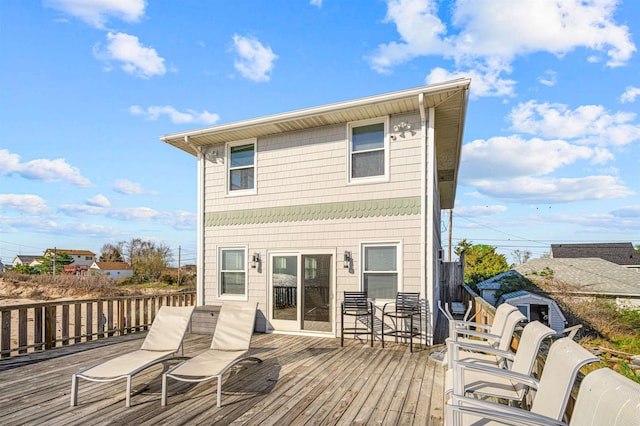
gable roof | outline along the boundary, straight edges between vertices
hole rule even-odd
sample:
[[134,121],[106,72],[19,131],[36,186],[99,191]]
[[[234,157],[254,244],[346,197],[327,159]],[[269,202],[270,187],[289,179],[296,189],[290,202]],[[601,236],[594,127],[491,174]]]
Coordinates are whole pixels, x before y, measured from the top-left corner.
[[477,284],[477,288],[480,290],[498,290],[504,282],[504,280],[510,277],[517,277],[521,275],[515,270],[508,270],[488,279]]
[[640,272],[597,258],[541,258],[532,260],[516,267],[514,269],[529,279],[545,275],[568,285],[567,292],[572,293],[590,295],[633,297],[640,297]]
[[206,146],[288,132],[396,114],[420,111],[422,107],[435,109],[436,144],[440,201],[442,209],[453,208],[455,197],[470,79],[458,79],[452,81],[374,96],[236,122],[190,131],[161,136],[161,140],[193,155],[197,155],[199,150]]
[[43,256],[37,255],[16,255],[14,259],[14,264],[16,259],[18,259],[24,264],[28,264],[35,260],[39,259]]
[[599,258],[621,265],[640,265],[640,253],[636,253],[631,242],[626,243],[596,243],[574,244],[552,244],[550,254],[551,258]]
[[57,249],[50,248],[46,250],[45,249],[45,254],[48,252],[54,252],[54,249],[58,253],[66,253],[69,255],[80,255],[91,256],[95,256],[95,253],[92,252],[88,250],[74,250],[55,248]]
[[[93,264],[97,266],[97,269],[104,270],[132,270],[132,268],[128,263],[124,262],[93,262],[95,263]],[[92,265],[91,269],[96,269]]]

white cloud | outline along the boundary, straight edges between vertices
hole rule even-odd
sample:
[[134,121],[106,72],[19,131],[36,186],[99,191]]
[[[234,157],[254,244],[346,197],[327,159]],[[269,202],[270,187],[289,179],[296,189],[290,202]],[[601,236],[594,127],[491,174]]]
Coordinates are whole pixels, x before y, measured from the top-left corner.
[[171,213],[167,214],[165,220],[166,224],[178,230],[190,230],[196,228],[196,215],[190,212],[184,211],[178,211]]
[[94,54],[98,59],[106,61],[116,61],[121,63],[121,68],[128,73],[145,79],[155,76],[164,75],[167,70],[164,64],[164,59],[158,55],[155,49],[143,46],[139,41],[138,37],[120,32],[116,33],[109,32],[106,37],[107,43],[104,49],[99,45],[94,46]]
[[105,208],[110,206],[110,202],[109,202],[108,198],[101,194],[97,194],[97,195],[91,198],[87,199],[86,203],[88,206],[92,206]]
[[212,125],[219,121],[220,118],[218,114],[207,112],[209,111],[198,112],[190,109],[183,112],[179,111],[173,107],[168,105],[162,106],[151,106],[145,109],[137,105],[129,107],[129,112],[134,115],[143,115],[149,120],[156,121],[162,115],[168,116],[172,123],[180,124],[187,123],[198,123],[208,125]]
[[319,8],[323,7],[322,6],[323,0],[310,0],[310,4]]
[[[636,49],[627,26],[616,24],[614,17],[618,0],[602,0],[587,2],[579,0],[457,0],[453,5],[452,28],[447,28],[438,15],[438,3],[434,0],[387,0],[386,22],[395,24],[400,40],[379,45],[375,53],[369,58],[372,68],[380,73],[388,72],[395,66],[421,56],[437,55],[452,60],[458,73],[466,69],[476,69],[479,74],[490,74],[482,80],[489,82],[502,82],[501,74],[511,73],[511,64],[517,56],[538,52],[547,52],[560,57],[578,48],[585,48],[608,56],[607,65],[611,67],[625,65]],[[485,93],[489,96],[496,96],[500,89],[477,91],[478,97]],[[542,79],[543,84],[553,83],[553,79]]]
[[507,211],[507,207],[500,205],[488,205],[484,206],[474,206],[455,208],[455,215],[474,217],[493,216]]
[[48,213],[50,209],[47,205],[44,199],[36,195],[26,194],[0,194],[0,206],[5,210],[15,210],[24,213],[36,215]]
[[130,23],[134,23],[140,21],[145,14],[146,0],[46,0],[45,4],[51,7],[76,17],[90,25],[97,28],[103,29],[109,17],[114,17]]
[[0,174],[5,175],[15,174],[27,179],[36,180],[40,180],[46,182],[67,182],[77,186],[86,187],[91,185],[89,180],[81,175],[79,169],[70,165],[63,159],[47,160],[49,159],[37,159],[22,163],[19,155],[10,153],[7,149],[0,149]]
[[555,71],[551,70],[546,70],[543,75],[538,78],[538,81],[543,85],[550,87],[555,86],[557,83],[557,74]]
[[554,103],[540,103],[533,100],[514,107],[508,118],[511,122],[511,128],[519,132],[540,135],[545,137],[575,139],[577,143],[605,146],[610,145],[625,145],[640,139],[640,125],[629,123],[636,119],[636,114],[627,112],[610,113],[602,105],[583,105],[571,111],[567,105]]
[[623,103],[631,103],[635,102],[637,96],[640,95],[640,88],[632,86],[628,86],[625,91],[621,96],[620,101]]
[[472,78],[472,83],[469,95],[473,98],[494,96],[499,97],[507,96],[510,97],[515,95],[515,81],[501,77],[502,72],[511,73],[510,69],[500,68],[496,67],[490,68],[479,66],[479,69],[470,69],[466,71],[461,71],[451,72],[439,67],[433,68],[426,78],[426,84],[432,84],[460,78]]
[[578,178],[540,178],[525,176],[515,178],[494,180],[490,179],[477,179],[472,184],[482,193],[492,197],[515,202],[540,203],[559,203],[586,200],[597,200],[626,197],[635,193],[623,184],[615,177],[609,176],[589,176]]
[[149,192],[144,189],[141,184],[124,179],[119,179],[115,181],[113,188],[116,192],[126,195],[137,195],[144,194]]
[[274,63],[278,56],[274,54],[270,47],[262,45],[257,39],[249,37],[245,37],[235,34],[233,37],[234,49],[238,57],[234,62],[235,67],[244,77],[257,82],[265,82],[270,80],[270,74],[274,67]]
[[640,218],[640,204],[635,206],[628,206],[617,209],[612,211],[611,214],[616,217],[629,218]]
[[148,220],[157,218],[162,214],[157,211],[153,209],[146,207],[137,207],[135,208],[126,208],[112,209],[107,212],[107,216],[113,218],[121,220]]
[[497,179],[536,175],[546,175],[562,167],[573,163],[579,160],[588,160],[596,158],[601,162],[601,153],[588,147],[573,145],[561,140],[544,140],[537,138],[526,140],[517,136],[497,137],[486,140],[475,140],[462,147],[461,178],[466,181],[486,178]]

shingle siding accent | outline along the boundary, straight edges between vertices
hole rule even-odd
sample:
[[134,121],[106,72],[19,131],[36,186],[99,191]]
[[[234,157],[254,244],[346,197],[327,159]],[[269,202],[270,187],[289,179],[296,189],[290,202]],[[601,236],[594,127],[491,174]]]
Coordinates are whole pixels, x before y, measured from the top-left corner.
[[210,212],[205,214],[205,227],[236,225],[308,221],[315,220],[349,219],[374,217],[420,215],[420,197],[405,197],[347,202],[340,202],[265,208]]

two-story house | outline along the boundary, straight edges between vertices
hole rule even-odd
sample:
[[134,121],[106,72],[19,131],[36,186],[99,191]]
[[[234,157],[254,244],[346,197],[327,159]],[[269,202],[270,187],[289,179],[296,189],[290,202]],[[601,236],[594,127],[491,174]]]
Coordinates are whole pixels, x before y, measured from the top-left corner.
[[258,331],[301,332],[332,336],[339,333],[339,307],[344,291],[364,290],[378,302],[393,299],[398,291],[420,292],[426,301],[429,327],[435,322],[442,250],[441,243],[440,210],[453,208],[470,79],[459,79],[454,81],[163,136],[161,140],[195,156],[197,160],[197,180],[198,304],[217,304],[227,300],[258,302],[260,314],[255,325]]

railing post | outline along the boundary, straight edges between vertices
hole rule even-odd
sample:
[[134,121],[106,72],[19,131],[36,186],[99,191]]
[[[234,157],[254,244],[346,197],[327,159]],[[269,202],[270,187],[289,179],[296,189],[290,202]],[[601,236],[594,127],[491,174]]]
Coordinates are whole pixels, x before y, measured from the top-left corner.
[[113,328],[114,330],[113,313],[114,315],[113,304],[113,300],[108,300],[107,305],[107,314],[108,320],[107,324],[108,330],[108,337],[110,337],[114,335]]
[[48,350],[54,348],[56,343],[55,341],[56,335],[56,305],[46,306],[45,309],[45,350]]
[[150,298],[146,297],[143,300],[143,316],[142,320],[143,324],[143,328],[144,330],[148,330],[149,326],[148,317],[149,319],[149,311],[148,313],[149,307],[149,299]]
[[43,344],[43,313],[44,307],[41,306],[34,308],[34,350],[38,351],[43,349],[42,342]]
[[135,330],[136,332],[141,330],[141,325],[140,316],[141,310],[140,303],[140,299],[136,297],[135,302],[135,326],[136,326]]
[[11,339],[11,311],[2,311],[1,318],[1,334],[0,349],[1,353],[0,357],[4,358],[6,357],[10,357]]
[[87,301],[86,306],[86,311],[85,315],[86,321],[86,328],[87,340],[93,340],[93,303]]
[[82,314],[81,310],[83,306],[77,302],[74,306],[74,343],[78,343],[82,341]]
[[98,300],[100,301],[97,301],[97,325],[98,333],[97,338],[100,339],[104,338],[104,331],[106,321],[105,320],[103,308],[103,304],[102,300]]
[[155,318],[157,310],[156,307],[156,301],[157,297],[153,296],[152,296],[150,300],[150,323],[152,324]]
[[62,307],[62,322],[61,329],[62,345],[69,345],[69,305],[65,303]]
[[28,344],[28,332],[27,328],[28,326],[27,309],[23,308],[18,310],[18,348],[19,346],[18,354],[24,354],[28,352],[27,346]]
[[130,333],[132,328],[131,327],[133,322],[131,312],[132,314],[132,306],[131,299],[127,299],[126,302],[126,315],[124,320],[126,325],[126,329],[127,333]]
[[118,300],[118,327],[121,335],[125,333],[125,301],[123,300]]

